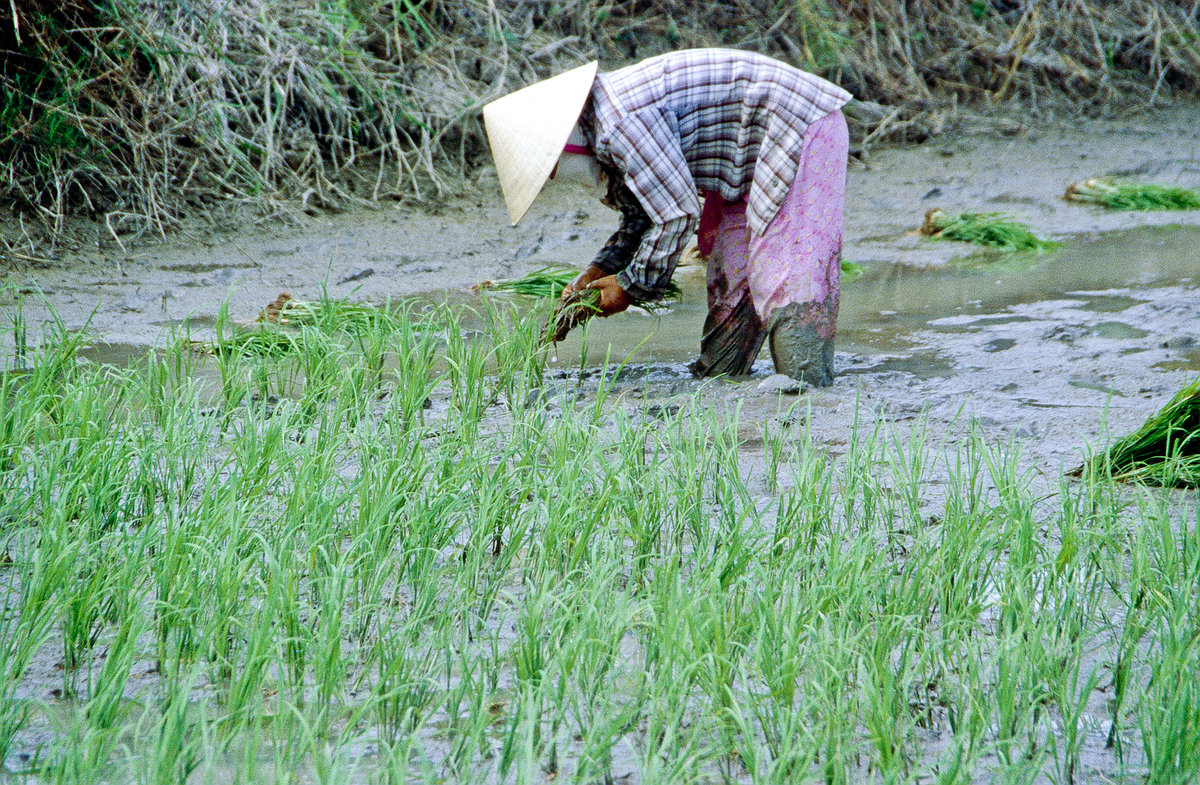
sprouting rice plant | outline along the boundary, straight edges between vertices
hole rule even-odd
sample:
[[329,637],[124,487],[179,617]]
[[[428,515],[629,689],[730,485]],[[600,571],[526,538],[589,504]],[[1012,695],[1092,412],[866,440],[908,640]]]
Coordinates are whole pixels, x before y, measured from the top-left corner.
[[1097,204],[1110,209],[1151,211],[1156,210],[1200,210],[1200,191],[1181,187],[1139,182],[1118,178],[1093,178],[1069,186],[1063,198],[1071,201]]
[[1028,251],[1039,253],[1059,247],[1060,243],[1042,238],[1036,234],[1028,227],[1005,214],[992,212],[965,212],[952,215],[934,207],[926,213],[924,222],[919,232],[934,239],[962,241],[1006,251]]

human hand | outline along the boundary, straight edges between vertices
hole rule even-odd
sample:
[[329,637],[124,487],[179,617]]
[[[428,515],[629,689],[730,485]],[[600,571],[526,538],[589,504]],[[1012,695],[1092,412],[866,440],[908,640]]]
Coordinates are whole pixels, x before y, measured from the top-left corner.
[[606,276],[608,274],[596,265],[589,265],[570,283],[565,287],[561,297],[562,302],[566,302],[574,298],[576,293],[586,288],[595,281]]
[[632,300],[623,288],[619,284],[615,275],[606,275],[591,282],[586,288],[600,291],[600,299],[597,305],[598,315],[605,317],[624,311],[632,304]]
[[[626,310],[632,301],[617,282],[615,275],[602,275],[575,290],[566,292],[563,298],[558,304],[546,327],[543,337],[546,342],[558,342],[564,340],[569,332],[593,316],[607,316]],[[585,271],[577,281],[587,275],[589,271]]]

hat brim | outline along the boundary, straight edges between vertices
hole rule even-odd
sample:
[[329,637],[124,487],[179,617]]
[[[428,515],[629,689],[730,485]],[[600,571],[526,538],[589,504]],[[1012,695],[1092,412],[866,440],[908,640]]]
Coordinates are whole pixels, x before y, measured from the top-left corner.
[[512,224],[516,225],[527,211],[548,180],[571,132],[582,111],[598,70],[598,63],[595,61],[526,87],[489,103],[483,109],[483,118],[501,189]]

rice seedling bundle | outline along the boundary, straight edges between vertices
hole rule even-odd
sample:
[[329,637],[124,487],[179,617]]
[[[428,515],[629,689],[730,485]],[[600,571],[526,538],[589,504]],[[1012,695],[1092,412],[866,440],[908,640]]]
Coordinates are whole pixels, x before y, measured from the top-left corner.
[[[556,301],[561,300],[563,291],[578,275],[580,271],[567,267],[545,267],[520,277],[485,281],[473,287],[477,292],[494,292],[518,294]],[[571,330],[599,312],[600,292],[594,289],[585,289],[577,292],[568,300],[557,305],[545,328],[543,341],[552,343],[562,341]],[[666,301],[679,300],[683,293],[674,282],[668,282],[661,299],[656,301],[639,301],[635,305],[651,312],[659,312],[667,309]]]
[[475,291],[500,292],[554,299],[560,298],[563,291],[579,274],[577,270],[567,267],[544,267],[526,275],[516,278],[483,281],[474,287]]
[[1006,251],[1029,251],[1038,253],[1058,247],[1059,243],[1041,238],[1028,227],[1003,213],[991,212],[965,212],[952,215],[934,207],[927,212],[919,233],[938,239],[962,241]]
[[253,357],[280,357],[298,352],[302,345],[297,333],[284,328],[310,327],[327,334],[343,333],[349,335],[360,335],[375,330],[388,331],[397,327],[401,322],[400,318],[388,309],[370,304],[331,299],[311,301],[299,300],[285,291],[263,309],[255,321],[243,323],[230,334],[209,342],[192,342],[192,350],[205,354]]
[[306,301],[293,298],[282,293],[276,302],[281,304],[271,319],[271,306],[264,312],[265,318],[260,316],[260,321],[273,321],[282,326],[309,326],[318,327],[331,332],[336,331],[357,334],[377,326],[388,327],[397,323],[396,317],[388,309],[364,302],[354,302],[332,299],[323,299],[315,301]]
[[1180,187],[1138,182],[1119,178],[1094,178],[1069,186],[1064,196],[1066,200],[1100,205],[1110,209],[1125,210],[1191,210],[1200,209],[1200,191]]
[[293,354],[299,351],[300,343],[295,335],[276,328],[261,326],[251,330],[238,331],[213,341],[191,342],[191,348],[198,353],[217,356],[278,357]]
[[1091,468],[1118,479],[1168,487],[1200,488],[1200,377],[1197,377],[1172,398],[1164,407],[1151,417],[1139,428],[1114,442],[1100,457],[1093,459]]

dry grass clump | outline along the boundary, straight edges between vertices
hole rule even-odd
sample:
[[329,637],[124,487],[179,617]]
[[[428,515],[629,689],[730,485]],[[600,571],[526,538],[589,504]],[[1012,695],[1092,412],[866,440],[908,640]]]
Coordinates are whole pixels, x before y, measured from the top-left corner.
[[1064,196],[1067,200],[1097,204],[1110,209],[1147,211],[1164,210],[1191,210],[1200,209],[1200,191],[1174,186],[1167,186],[1115,178],[1094,178],[1069,186]]
[[7,98],[0,108],[0,156],[7,164],[0,178],[0,199],[12,202],[52,232],[61,232],[65,216],[83,213],[103,218],[111,235],[167,230],[184,214],[211,213],[231,203],[248,203],[267,213],[341,205],[352,199],[406,195],[435,196],[449,192],[453,173],[465,170],[462,121],[474,114],[490,90],[451,68],[458,44],[447,34],[473,24],[485,36],[488,20],[443,3],[291,1],[271,4],[262,0],[105,0],[95,3],[14,0],[15,24],[6,34],[0,84]]
[[1084,110],[1200,92],[1200,6],[1190,0],[1047,0],[1043,2],[914,0],[861,3],[813,0],[613,3],[608,0],[563,0],[557,3],[480,0],[140,0],[10,0],[0,31],[0,199],[18,208],[23,246],[33,249],[63,235],[67,215],[92,215],[113,238],[166,230],[186,215],[212,215],[230,206],[248,205],[267,215],[331,207],[357,199],[403,198],[434,199],[458,191],[473,168],[488,161],[477,112],[485,101],[587,59],[599,58],[607,69],[673,48],[727,46],[764,51],[843,84],[861,100],[848,109],[860,149],[886,138],[919,139],[938,132],[963,102],[1016,100],[1033,105],[1060,95]]

